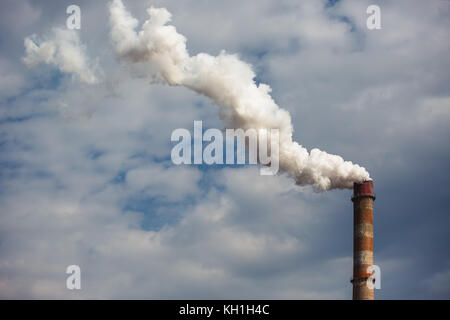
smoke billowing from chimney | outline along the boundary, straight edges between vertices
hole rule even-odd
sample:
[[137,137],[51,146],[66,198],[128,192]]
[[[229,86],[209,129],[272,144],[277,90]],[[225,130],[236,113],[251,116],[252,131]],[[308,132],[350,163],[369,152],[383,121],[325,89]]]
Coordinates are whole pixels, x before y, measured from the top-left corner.
[[[150,17],[142,26],[140,32],[135,31],[139,23],[125,8],[121,0],[114,0],[109,4],[111,31],[111,36],[115,46],[115,51],[120,60],[130,64],[139,63],[149,63],[157,68],[159,77],[170,85],[179,85],[184,86],[210,98],[220,106],[220,114],[226,128],[259,129],[279,129],[279,158],[280,170],[293,177],[298,185],[311,185],[317,190],[321,191],[338,188],[352,188],[354,182],[361,182],[370,179],[369,173],[363,168],[337,155],[332,155],[315,148],[310,152],[292,139],[293,130],[290,115],[286,110],[279,108],[270,95],[271,89],[267,84],[256,84],[254,80],[255,76],[252,66],[240,60],[238,55],[222,52],[217,56],[212,56],[205,53],[190,56],[186,47],[186,38],[177,32],[174,26],[168,24],[172,15],[164,8],[151,8],[147,10]],[[55,65],[63,72],[70,73],[86,84],[95,84],[102,81],[95,75],[102,71],[88,59],[84,46],[80,41],[77,33],[72,30],[55,29],[51,37],[43,42],[35,36],[25,38],[26,57],[22,60],[30,67],[42,62]]]
[[268,129],[275,128],[280,130],[280,169],[295,179],[297,185],[311,185],[317,190],[321,191],[338,188],[353,188],[353,183],[371,179],[369,173],[362,167],[349,161],[345,161],[339,155],[332,155],[318,149],[312,149],[310,153],[303,147],[292,139],[293,129],[290,114],[276,104],[270,95],[271,89],[267,84],[256,84],[254,80],[255,76],[252,66],[240,60],[237,55],[223,51],[217,56],[201,53],[190,57],[186,47],[186,38],[177,32],[176,27],[167,24],[171,19],[171,14],[164,8],[150,7],[147,11],[150,17],[143,25],[139,32],[135,31],[139,23],[125,8],[121,0],[114,0],[110,5],[111,36],[115,46],[115,52],[120,59],[129,63],[150,62],[157,67],[158,73],[169,85],[179,85],[184,86],[210,98],[221,107],[220,114],[226,128],[259,129]]

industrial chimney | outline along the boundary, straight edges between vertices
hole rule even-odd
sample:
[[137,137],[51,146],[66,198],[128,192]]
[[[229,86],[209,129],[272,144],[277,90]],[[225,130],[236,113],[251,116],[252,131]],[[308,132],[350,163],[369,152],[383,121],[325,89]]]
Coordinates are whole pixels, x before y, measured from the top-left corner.
[[373,191],[373,181],[365,181],[361,183],[354,183],[354,193],[351,199],[354,207],[354,229],[353,268],[353,278],[351,281],[353,285],[353,300],[374,300],[374,289],[369,288],[367,284],[367,280],[372,274],[368,272],[367,268],[373,264],[373,202],[375,198]]

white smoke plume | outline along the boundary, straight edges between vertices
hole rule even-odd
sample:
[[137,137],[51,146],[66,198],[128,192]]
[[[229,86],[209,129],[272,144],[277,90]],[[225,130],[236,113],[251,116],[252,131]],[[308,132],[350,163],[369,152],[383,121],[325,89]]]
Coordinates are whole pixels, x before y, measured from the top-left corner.
[[115,46],[116,53],[120,59],[133,63],[150,62],[158,68],[159,75],[171,85],[179,85],[187,87],[210,98],[221,107],[221,116],[227,128],[258,129],[262,128],[267,129],[275,128],[280,130],[280,169],[293,177],[298,185],[311,185],[317,190],[326,190],[338,188],[352,188],[354,182],[370,180],[369,174],[364,168],[349,161],[345,161],[339,155],[332,155],[318,149],[312,149],[310,153],[303,147],[291,139],[293,130],[290,114],[276,104],[270,95],[271,89],[268,85],[254,83],[255,74],[250,65],[240,60],[237,55],[222,52],[217,56],[212,56],[205,53],[190,56],[186,47],[186,38],[177,32],[175,26],[167,25],[172,15],[164,8],[150,7],[147,11],[150,17],[143,25],[139,32],[135,31],[139,23],[125,8],[121,0],[114,0],[110,5],[111,36]]
[[26,55],[23,60],[28,67],[33,67],[39,63],[43,63],[55,65],[61,72],[72,74],[82,82],[88,84],[95,84],[99,81],[93,70],[98,68],[88,61],[84,46],[80,40],[78,34],[75,30],[69,30],[54,28],[50,39],[42,41],[35,35],[30,36],[25,38],[24,42]]
[[220,114],[227,128],[258,129],[268,129],[275,128],[280,130],[280,153],[279,157],[280,169],[295,179],[297,185],[311,185],[317,190],[326,190],[338,188],[352,188],[354,182],[359,182],[370,179],[369,173],[363,168],[337,155],[332,155],[318,149],[312,149],[310,153],[303,147],[291,139],[293,130],[290,114],[276,104],[270,95],[271,89],[268,85],[254,83],[255,74],[250,65],[240,60],[237,55],[222,52],[217,56],[212,56],[205,53],[190,56],[186,47],[186,38],[177,32],[176,27],[167,24],[171,19],[171,14],[164,8],[151,7],[147,10],[150,17],[142,26],[141,30],[137,33],[138,22],[125,8],[121,0],[115,0],[110,3],[110,14],[111,34],[117,56],[122,60],[131,63],[142,63],[149,62],[156,66],[159,74],[168,84],[184,86],[210,98],[221,107]]

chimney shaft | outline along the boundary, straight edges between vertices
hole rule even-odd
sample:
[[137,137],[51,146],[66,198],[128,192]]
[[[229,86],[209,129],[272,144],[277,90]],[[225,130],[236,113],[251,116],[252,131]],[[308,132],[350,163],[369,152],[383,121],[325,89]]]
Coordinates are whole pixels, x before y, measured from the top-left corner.
[[353,265],[353,277],[352,281],[353,287],[353,300],[374,300],[374,288],[370,289],[367,285],[367,279],[372,275],[367,272],[367,268],[373,264],[373,202],[375,198],[373,191],[373,181],[366,181],[361,183],[354,183],[354,193],[352,198],[354,209],[354,234]]

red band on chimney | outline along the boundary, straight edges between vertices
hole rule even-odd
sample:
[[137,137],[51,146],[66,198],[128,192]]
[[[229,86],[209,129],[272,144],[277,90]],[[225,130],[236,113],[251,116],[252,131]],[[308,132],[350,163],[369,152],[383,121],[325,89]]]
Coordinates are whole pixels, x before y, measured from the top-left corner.
[[373,188],[373,181],[365,181],[361,183],[354,183],[354,197],[363,196],[367,196],[374,197]]

